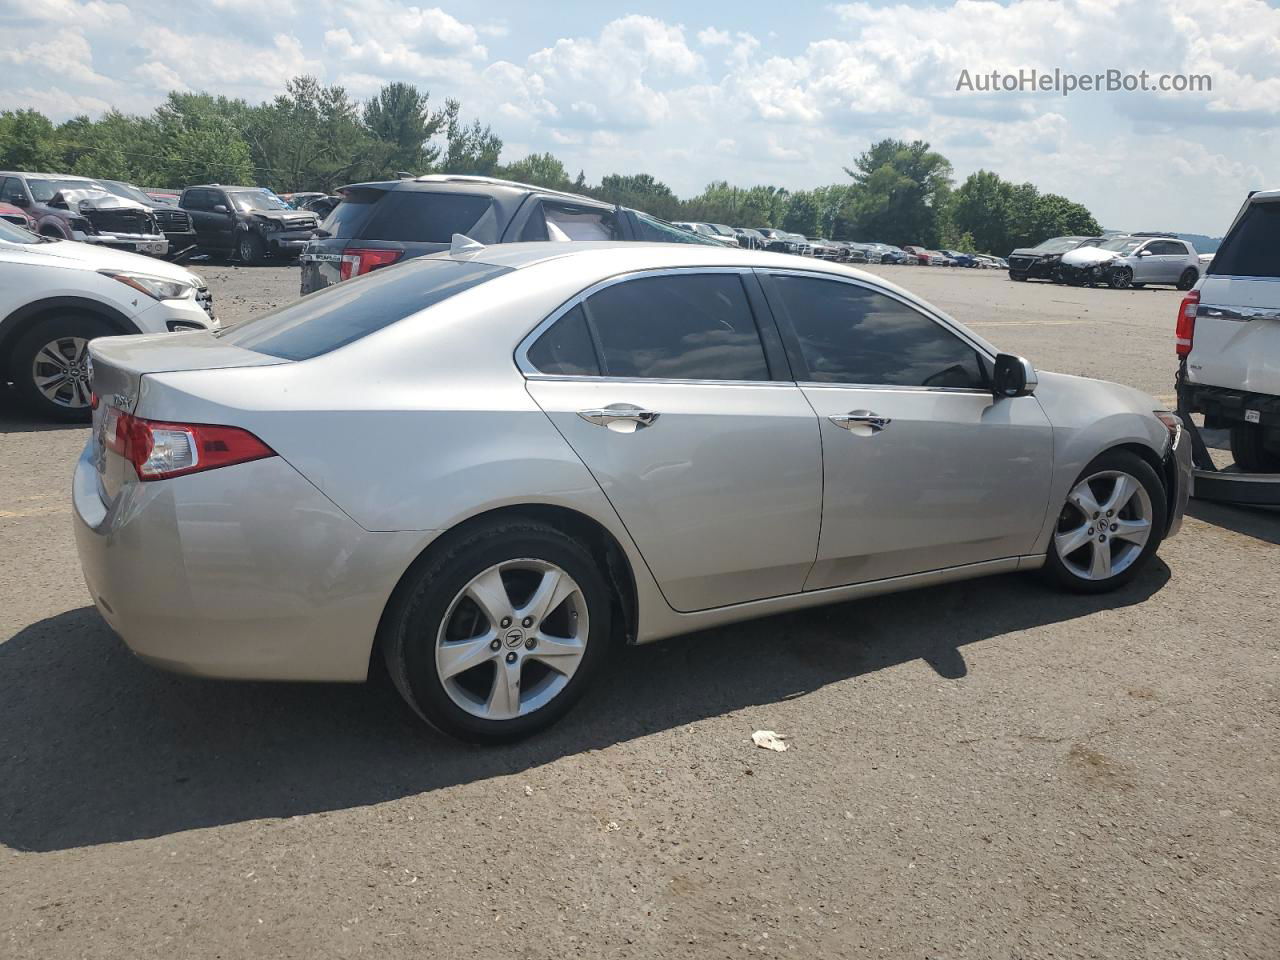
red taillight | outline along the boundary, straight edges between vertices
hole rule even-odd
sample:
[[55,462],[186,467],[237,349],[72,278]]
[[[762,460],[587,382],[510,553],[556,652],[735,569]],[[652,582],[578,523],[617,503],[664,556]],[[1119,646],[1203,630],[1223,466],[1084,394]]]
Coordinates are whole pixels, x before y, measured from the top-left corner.
[[342,254],[340,268],[340,279],[345,280],[368,273],[374,269],[394,263],[403,255],[403,251],[380,249],[349,248]]
[[254,435],[242,429],[228,426],[158,422],[136,417],[112,407],[109,411],[105,432],[107,447],[132,463],[139,479],[145,481],[165,479],[274,456],[275,452]]
[[1185,295],[1181,303],[1177,318],[1175,334],[1176,354],[1181,357],[1187,356],[1191,351],[1194,337],[1195,321],[1200,301],[1200,291],[1192,290]]

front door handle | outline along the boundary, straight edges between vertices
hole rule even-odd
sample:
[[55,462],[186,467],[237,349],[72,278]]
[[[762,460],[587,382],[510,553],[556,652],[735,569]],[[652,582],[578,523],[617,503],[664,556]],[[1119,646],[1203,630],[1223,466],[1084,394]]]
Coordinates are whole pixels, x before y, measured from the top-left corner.
[[630,404],[616,403],[603,408],[592,408],[578,411],[578,416],[591,423],[603,426],[618,433],[631,433],[652,425],[658,418],[660,414]]
[[871,435],[879,432],[891,424],[891,419],[866,410],[854,410],[847,414],[830,416],[829,419],[832,423],[857,435]]

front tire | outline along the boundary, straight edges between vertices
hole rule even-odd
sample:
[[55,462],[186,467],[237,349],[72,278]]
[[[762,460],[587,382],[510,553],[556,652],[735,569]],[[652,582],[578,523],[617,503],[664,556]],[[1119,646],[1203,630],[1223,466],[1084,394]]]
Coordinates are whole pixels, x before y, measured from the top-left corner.
[[1230,446],[1234,461],[1241,471],[1249,473],[1280,473],[1280,456],[1266,449],[1264,445],[1264,434],[1261,425],[1244,423],[1233,425],[1230,431]]
[[1133,284],[1133,272],[1128,268],[1120,268],[1113,271],[1109,279],[1109,284],[1112,289],[1127,289]]
[[245,232],[240,235],[237,244],[237,253],[241,262],[250,265],[261,265],[265,259],[265,245],[261,237],[251,232]]
[[401,582],[384,618],[381,642],[388,669],[399,691],[420,716],[446,734],[475,743],[508,743],[537,733],[560,719],[580,698],[606,660],[612,640],[612,601],[598,563],[583,545],[550,526],[532,520],[508,519],[478,526],[434,552]]
[[1095,458],[1075,481],[1062,508],[1048,549],[1045,573],[1059,586],[1080,593],[1100,593],[1117,589],[1135,578],[1152,559],[1166,529],[1167,503],[1164,487],[1154,469],[1137,455],[1126,450],[1110,450]]
[[118,333],[107,321],[88,313],[73,311],[48,316],[36,322],[16,343],[12,355],[9,375],[23,404],[35,415],[47,420],[66,423],[87,422],[91,416],[87,346],[92,339]]
[[1027,273],[1023,272],[1010,270],[1009,275],[1010,279],[1021,282],[1025,282],[1028,278]]

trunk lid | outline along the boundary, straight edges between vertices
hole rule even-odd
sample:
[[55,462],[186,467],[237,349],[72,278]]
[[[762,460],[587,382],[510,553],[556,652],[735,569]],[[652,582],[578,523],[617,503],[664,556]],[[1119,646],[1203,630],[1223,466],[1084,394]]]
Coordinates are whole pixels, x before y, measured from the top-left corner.
[[290,361],[224,343],[207,331],[98,338],[89,344],[92,389],[99,399],[93,414],[91,442],[100,485],[100,492],[105,503],[112,502],[122,487],[137,480],[133,466],[109,445],[121,413],[134,413],[144,387],[143,378],[149,374],[191,370],[203,370],[284,364]]

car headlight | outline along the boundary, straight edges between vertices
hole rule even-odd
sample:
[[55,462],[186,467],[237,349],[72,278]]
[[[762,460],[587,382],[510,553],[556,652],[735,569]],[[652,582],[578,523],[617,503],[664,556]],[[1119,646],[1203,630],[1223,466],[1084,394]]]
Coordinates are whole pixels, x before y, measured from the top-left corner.
[[196,285],[185,281],[172,280],[140,274],[106,270],[102,270],[102,274],[123,283],[156,300],[169,300],[194,298],[196,291]]

